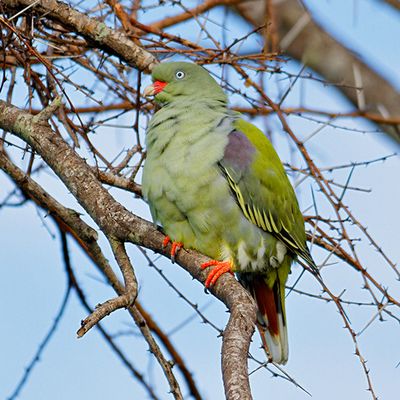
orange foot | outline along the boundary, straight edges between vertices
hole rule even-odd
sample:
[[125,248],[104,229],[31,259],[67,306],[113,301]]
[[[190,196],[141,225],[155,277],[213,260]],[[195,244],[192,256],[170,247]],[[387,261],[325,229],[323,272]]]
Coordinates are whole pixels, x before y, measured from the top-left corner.
[[[170,254],[172,263],[176,262],[175,261],[175,257],[179,250],[183,247],[183,243],[182,242],[178,242],[172,241],[172,244]],[[164,249],[167,246],[171,241],[170,237],[167,235],[164,240],[162,245]]]
[[208,288],[216,283],[220,276],[227,272],[231,273],[233,275],[232,265],[231,261],[225,261],[225,262],[214,260],[212,260],[201,264],[201,269],[204,269],[211,266],[215,267],[210,271],[205,282],[205,287]]

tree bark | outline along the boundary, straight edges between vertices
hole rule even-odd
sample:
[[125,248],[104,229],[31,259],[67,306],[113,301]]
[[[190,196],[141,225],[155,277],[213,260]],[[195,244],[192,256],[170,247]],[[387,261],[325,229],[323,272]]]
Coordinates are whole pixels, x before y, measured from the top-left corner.
[[[79,34],[97,47],[106,51],[110,54],[118,56],[132,66],[144,71],[151,71],[152,67],[158,62],[154,56],[134,43],[128,36],[123,33],[111,29],[104,23],[88,16],[76,10],[65,3],[54,0],[41,0],[35,4],[32,8],[39,16],[45,15],[46,17]],[[2,0],[2,4],[10,9],[21,10],[33,4],[33,0]]]
[[[129,242],[146,247],[159,253],[170,256],[163,246],[164,235],[156,229],[152,223],[146,221],[131,213],[115,200],[97,179],[91,168],[64,140],[58,133],[52,130],[46,119],[50,117],[51,105],[36,116],[30,114],[0,100],[0,128],[12,133],[30,145],[59,177],[81,205],[105,233],[123,242]],[[256,306],[249,293],[229,274],[224,274],[210,291],[227,306],[231,313],[228,324],[223,334],[222,359],[222,371],[226,396],[228,400],[235,400],[239,399],[250,400],[251,396],[247,365],[247,356],[256,318]],[[181,250],[177,255],[176,261],[198,281],[204,282],[208,273],[198,268],[202,263],[208,261],[208,258],[194,251]]]

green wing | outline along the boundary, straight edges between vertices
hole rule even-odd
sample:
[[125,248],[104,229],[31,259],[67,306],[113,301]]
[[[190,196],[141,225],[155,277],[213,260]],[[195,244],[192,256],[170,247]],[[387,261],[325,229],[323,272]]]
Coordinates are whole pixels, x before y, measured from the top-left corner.
[[261,131],[253,125],[239,118],[234,125],[235,130],[229,134],[229,141],[225,151],[224,158],[220,161],[220,166],[241,209],[246,218],[258,227],[271,234],[285,244],[292,253],[302,258],[313,270],[317,268],[306,245],[306,238],[303,218],[294,191],[277,154],[269,141]]

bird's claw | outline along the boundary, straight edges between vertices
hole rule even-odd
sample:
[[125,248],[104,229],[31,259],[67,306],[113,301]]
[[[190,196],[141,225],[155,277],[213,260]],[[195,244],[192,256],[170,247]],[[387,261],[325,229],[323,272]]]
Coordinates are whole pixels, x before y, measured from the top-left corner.
[[175,259],[176,255],[181,248],[183,247],[183,243],[181,242],[171,241],[170,237],[168,235],[164,238],[162,246],[164,248],[166,248],[170,242],[171,244],[172,242],[170,254],[172,264],[173,263],[175,263]]
[[216,283],[219,278],[225,273],[228,272],[232,274],[233,276],[232,262],[230,261],[223,261],[211,260],[200,265],[201,269],[203,269],[207,268],[211,266],[215,266],[214,267],[209,273],[206,279],[205,283],[205,287],[208,288]]

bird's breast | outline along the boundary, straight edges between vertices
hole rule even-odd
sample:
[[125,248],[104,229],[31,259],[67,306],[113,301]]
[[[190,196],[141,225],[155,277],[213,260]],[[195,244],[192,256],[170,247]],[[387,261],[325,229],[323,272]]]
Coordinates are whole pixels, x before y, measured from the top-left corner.
[[225,115],[220,115],[218,119],[211,116],[183,114],[174,114],[167,112],[162,118],[158,117],[150,125],[147,138],[147,155],[143,175],[143,193],[150,205],[153,219],[162,224],[167,234],[174,240],[183,242],[186,248],[193,248],[215,259],[234,259],[239,269],[261,269],[265,263],[265,255],[270,252],[270,235],[266,234],[246,219],[233,197],[228,184],[218,165],[219,161],[223,158],[230,130],[229,121],[224,121]]

